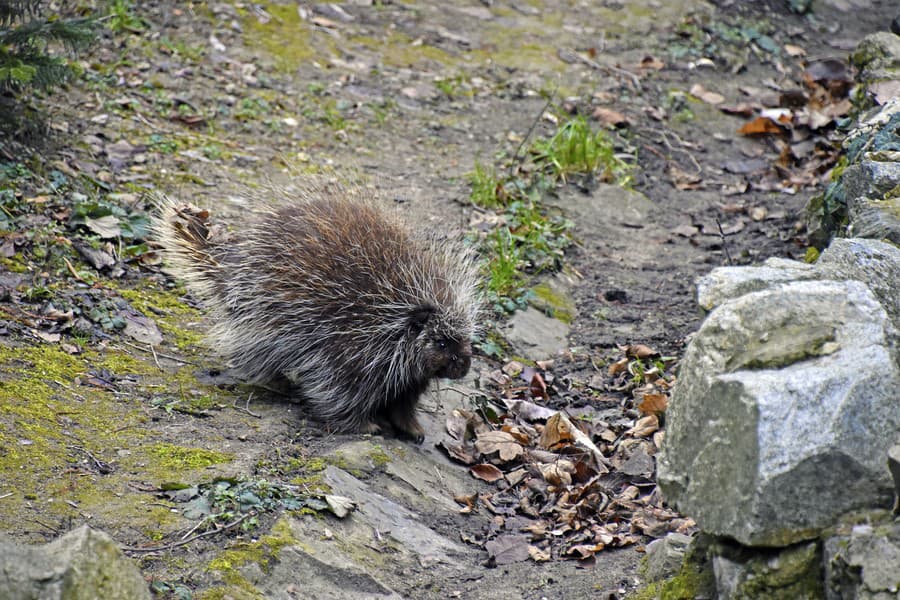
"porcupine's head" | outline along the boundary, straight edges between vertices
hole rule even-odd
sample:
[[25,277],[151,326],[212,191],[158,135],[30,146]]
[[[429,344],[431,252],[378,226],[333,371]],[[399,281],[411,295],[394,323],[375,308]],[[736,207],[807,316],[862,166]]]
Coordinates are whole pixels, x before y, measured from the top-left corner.
[[478,276],[471,251],[454,242],[414,240],[414,257],[395,265],[394,284],[387,287],[400,294],[393,300],[405,302],[406,337],[397,347],[397,356],[402,357],[406,367],[392,372],[405,374],[415,380],[426,382],[436,378],[460,379],[467,374],[471,364],[472,352],[471,339],[475,332],[480,302],[477,289]]

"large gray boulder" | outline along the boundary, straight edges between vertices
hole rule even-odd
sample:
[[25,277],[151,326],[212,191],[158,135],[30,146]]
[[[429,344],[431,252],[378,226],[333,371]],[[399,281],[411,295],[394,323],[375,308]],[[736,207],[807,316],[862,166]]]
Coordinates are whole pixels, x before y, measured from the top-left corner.
[[83,526],[43,546],[18,545],[10,541],[0,540],[0,597],[4,600],[147,600],[151,598],[147,584],[136,565],[123,555],[116,543],[105,533]]
[[897,333],[885,310],[865,284],[854,281],[803,281],[779,284],[725,301],[708,316],[685,354],[668,414],[667,437],[658,465],[659,482],[668,500],[697,521],[703,531],[732,538],[748,546],[783,546],[813,538],[840,515],[853,509],[890,505],[893,487],[887,465],[887,449],[900,439],[900,408],[895,391],[900,388],[900,371],[891,349]]

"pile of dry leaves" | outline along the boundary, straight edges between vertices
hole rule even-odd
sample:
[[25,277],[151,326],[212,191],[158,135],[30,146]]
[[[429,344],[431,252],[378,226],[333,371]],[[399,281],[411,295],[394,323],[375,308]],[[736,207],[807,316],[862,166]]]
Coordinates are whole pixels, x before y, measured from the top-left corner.
[[[485,538],[466,541],[485,545],[491,566],[531,559],[538,562],[571,557],[590,565],[598,551],[641,543],[646,536],[659,537],[671,531],[691,532],[695,524],[665,506],[655,483],[655,458],[663,438],[661,426],[674,377],[665,374],[674,364],[644,345],[623,347],[624,356],[584,386],[554,379],[550,362],[527,368],[513,361],[491,375],[496,390],[492,401],[485,403],[475,412],[456,409],[446,421],[449,437],[438,445],[453,459],[469,466],[472,476],[495,485],[495,491],[456,497],[463,514],[485,509],[495,516]],[[548,408],[562,402],[568,406]]]

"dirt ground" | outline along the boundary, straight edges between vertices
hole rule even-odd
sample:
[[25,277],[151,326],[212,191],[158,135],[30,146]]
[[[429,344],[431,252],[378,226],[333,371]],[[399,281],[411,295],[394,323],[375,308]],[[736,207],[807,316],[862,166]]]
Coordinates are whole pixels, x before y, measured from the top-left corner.
[[[112,31],[109,20],[92,52],[82,58],[82,79],[41,101],[50,114],[50,140],[27,158],[18,146],[4,146],[5,162],[27,164],[38,176],[20,181],[20,196],[40,204],[47,172],[60,172],[135,211],[149,207],[143,194],[162,190],[208,208],[239,232],[246,190],[323,170],[354,173],[394,201],[416,227],[461,234],[476,221],[467,177],[475,162],[513,154],[526,136],[547,136],[555,123],[541,116],[549,104],[588,117],[600,106],[625,116],[613,134],[621,155],[634,164],[632,190],[577,180],[558,189],[550,201],[574,221],[577,243],[565,252],[565,271],[577,274],[569,346],[576,350],[554,367],[555,377],[586,381],[597,372],[590,358],[614,355],[618,345],[642,343],[676,358],[703,317],[693,300],[693,281],[717,265],[757,263],[771,256],[803,259],[807,245],[801,209],[828,177],[801,162],[778,168],[783,149],[771,138],[738,135],[748,116],[728,114],[689,91],[698,84],[733,105],[801,87],[803,67],[816,60],[845,57],[857,40],[889,23],[888,2],[814,1],[812,14],[794,15],[783,2],[498,2],[198,3],[140,2],[129,13],[138,20]],[[417,452],[457,475],[466,473],[432,448],[444,416],[437,407],[422,448],[366,436],[329,434],[303,416],[302,405],[241,386],[201,342],[205,317],[153,261],[120,261],[121,272],[95,281],[7,255],[3,268],[0,445],[0,521],[5,532],[24,542],[43,542],[85,521],[106,531],[130,549],[162,597],[260,597],[210,566],[225,550],[251,545],[269,533],[277,514],[262,513],[257,530],[233,530],[153,553],[140,550],[190,537],[192,524],[161,490],[168,483],[190,485],[243,476],[315,487],[320,458],[358,440],[368,443],[358,475],[382,495],[415,505],[391,487],[403,477],[372,456],[373,447],[393,461]],[[598,554],[592,567],[568,560],[484,568],[485,552],[472,543],[451,568],[425,565],[385,574],[381,580],[406,598],[494,598],[506,586],[512,598],[620,598],[634,586],[641,545]],[[46,296],[24,291],[47,288],[57,309],[125,310],[121,301],[157,323],[163,341],[151,346],[110,331],[57,337]],[[426,526],[454,542],[483,535],[491,518],[418,507]],[[473,370],[483,376],[501,365],[482,356]],[[306,597],[288,586],[266,597]],[[814,135],[825,147],[833,126]],[[34,232],[53,221],[33,218]]]

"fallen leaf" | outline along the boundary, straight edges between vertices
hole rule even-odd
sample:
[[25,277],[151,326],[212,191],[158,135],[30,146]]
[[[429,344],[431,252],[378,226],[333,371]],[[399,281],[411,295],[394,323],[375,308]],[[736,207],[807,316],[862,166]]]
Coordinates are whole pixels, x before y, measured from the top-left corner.
[[454,501],[463,506],[463,507],[459,512],[463,514],[468,514],[475,511],[477,507],[476,503],[477,499],[477,494],[473,494],[469,495],[460,495],[454,497]]
[[646,393],[643,396],[637,406],[638,410],[645,414],[650,414],[659,415],[665,412],[667,408],[668,400],[667,395],[659,393]]
[[533,561],[538,562],[543,562],[551,560],[551,554],[549,550],[543,550],[533,545],[529,545],[528,550],[529,556]]
[[544,480],[548,483],[555,486],[567,486],[572,484],[572,474],[575,473],[575,465],[570,461],[565,459],[561,459],[553,463],[538,465]]
[[547,392],[547,386],[540,374],[535,372],[531,379],[529,389],[532,397],[539,398],[545,400],[549,400],[549,396]]
[[621,373],[627,371],[630,360],[627,358],[622,358],[615,362],[610,365],[607,370],[608,376],[612,377]]
[[59,342],[61,338],[61,334],[57,333],[51,333],[38,330],[32,330],[32,332],[35,336],[48,343],[55,343]]
[[115,265],[116,261],[114,257],[108,253],[102,250],[93,248],[88,244],[79,240],[73,240],[73,247],[98,271],[104,268],[110,267]]
[[798,46],[790,44],[785,44],[784,47],[785,52],[790,56],[795,58],[805,56],[807,52],[802,48]]
[[715,105],[721,104],[726,99],[720,94],[708,90],[698,83],[693,85],[690,90],[690,94],[708,104]]
[[718,109],[722,112],[726,114],[736,115],[746,117],[752,116],[755,111],[755,107],[751,104],[744,102],[742,102],[737,104],[723,105],[718,106]]
[[614,110],[599,106],[598,106],[593,109],[591,117],[602,124],[609,127],[617,128],[629,126],[631,123],[629,119],[622,113]]
[[542,432],[538,444],[544,449],[549,450],[554,448],[563,443],[574,441],[574,436],[572,430],[572,424],[566,419],[562,413],[558,412],[548,420]]
[[625,432],[635,437],[646,437],[651,435],[659,429],[659,422],[656,415],[648,415],[639,419],[638,419],[634,426]]
[[583,560],[584,559],[592,558],[595,553],[601,551],[605,546],[602,544],[583,544],[573,546],[567,549],[564,553],[567,556]]
[[523,536],[513,535],[501,535],[494,539],[486,542],[484,546],[488,553],[488,566],[500,566],[520,562],[526,560],[530,557],[528,540]]
[[503,401],[510,413],[519,417],[526,421],[533,421],[546,420],[553,416],[557,411],[525,400],[513,399],[508,399],[504,398]]
[[756,135],[779,134],[783,133],[783,129],[771,119],[766,117],[757,117],[757,118],[743,125],[737,132],[743,135]]
[[522,447],[511,434],[501,431],[488,431],[478,435],[475,442],[476,449],[483,455],[489,455],[497,453],[501,461],[506,462],[512,461],[522,455],[523,451]]
[[694,236],[698,233],[698,229],[696,226],[688,224],[684,224],[669,230],[674,234],[684,237],[689,238]]
[[83,224],[103,239],[109,239],[121,236],[121,231],[118,218],[112,214],[95,219],[86,216]]
[[472,475],[477,478],[490,483],[496,482],[504,477],[503,473],[498,468],[493,465],[485,463],[472,466],[469,470]]
[[643,58],[640,62],[640,68],[649,69],[660,70],[665,67],[665,63],[653,56],[649,55]]
[[659,356],[659,352],[649,346],[642,344],[633,344],[620,348],[628,358],[636,358],[641,359],[654,358]]
[[163,339],[162,335],[155,322],[145,316],[131,315],[124,315],[125,324],[124,333],[133,339],[141,343],[153,345],[157,345],[161,343]]
[[476,458],[471,448],[461,443],[458,444],[445,440],[436,445],[440,449],[444,450],[450,458],[455,460],[463,464],[470,465],[476,462]]
[[524,371],[524,365],[520,362],[514,360],[509,362],[502,367],[502,372],[511,377],[516,377]]
[[673,164],[669,166],[668,173],[673,183],[677,189],[685,191],[699,189],[702,185],[703,180],[699,173],[690,173],[680,169]]

